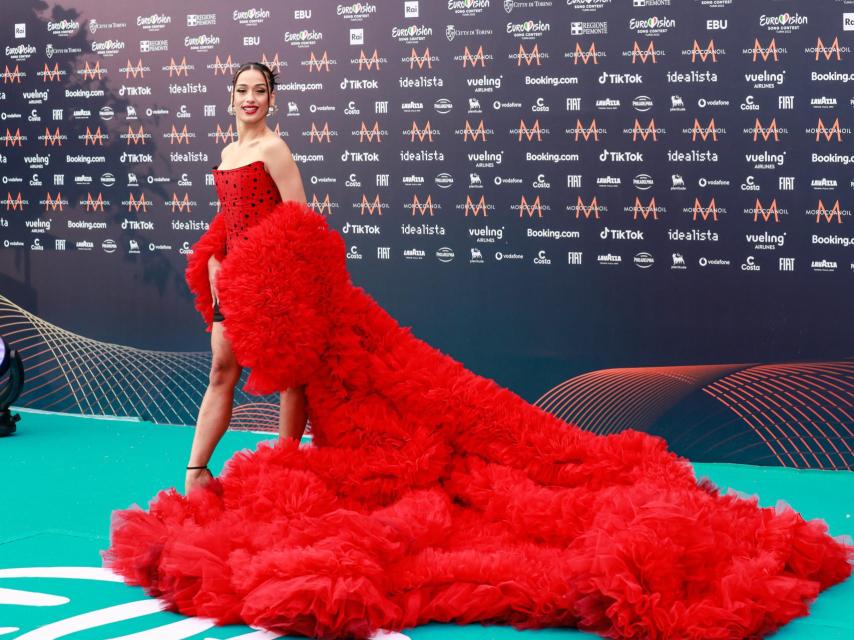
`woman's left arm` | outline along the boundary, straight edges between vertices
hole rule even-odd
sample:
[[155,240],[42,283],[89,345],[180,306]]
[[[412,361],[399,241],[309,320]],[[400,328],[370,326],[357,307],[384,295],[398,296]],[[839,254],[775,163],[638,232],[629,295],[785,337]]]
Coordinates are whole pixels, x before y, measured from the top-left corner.
[[271,176],[278,188],[283,201],[293,200],[303,203],[307,202],[301,176],[298,168],[289,148],[282,139],[268,146],[264,155],[265,164]]

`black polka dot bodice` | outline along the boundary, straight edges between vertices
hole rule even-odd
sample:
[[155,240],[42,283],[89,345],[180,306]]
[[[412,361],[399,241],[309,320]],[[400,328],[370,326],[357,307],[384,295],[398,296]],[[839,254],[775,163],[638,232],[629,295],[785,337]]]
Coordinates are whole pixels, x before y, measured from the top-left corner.
[[236,168],[221,170],[213,168],[214,181],[220,205],[220,213],[224,216],[227,233],[226,252],[246,237],[246,231],[266,216],[278,204],[282,201],[277,186],[265,169],[264,162],[260,160]]

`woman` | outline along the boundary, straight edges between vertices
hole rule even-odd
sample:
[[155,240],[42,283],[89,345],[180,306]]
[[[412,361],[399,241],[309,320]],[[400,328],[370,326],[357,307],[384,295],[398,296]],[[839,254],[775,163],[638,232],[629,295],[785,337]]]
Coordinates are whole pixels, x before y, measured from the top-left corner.
[[[312,417],[313,447],[301,447],[290,437],[233,455],[219,477],[183,496],[173,489],[160,492],[146,511],[135,507],[115,514],[105,565],[182,613],[321,638],[366,637],[378,629],[397,630],[433,622],[509,624],[521,628],[572,626],[614,638],[730,639],[762,636],[803,614],[820,591],[849,577],[852,547],[830,537],[822,521],[807,522],[790,508],[760,508],[755,501],[722,494],[707,481],[698,482],[689,463],[669,451],[662,439],[629,429],[603,437],[567,425],[416,338],[348,279],[343,239],[301,201],[278,201],[260,161],[217,176],[217,189],[226,201],[236,192],[246,195],[228,228],[220,215],[194,248],[187,274],[199,310],[210,323],[214,312],[206,265],[231,234],[235,239],[213,282],[234,359],[251,370],[245,389],[259,393],[302,388]],[[255,118],[262,100],[237,93],[236,108]],[[260,210],[263,216],[248,229],[240,225]]]
[[[286,143],[267,126],[267,117],[275,112],[275,76],[267,66],[259,63],[246,63],[239,67],[233,78],[231,97],[228,112],[236,117],[237,139],[223,148],[219,166],[214,168],[215,179],[224,180],[223,173],[253,169],[256,163],[261,163],[275,185],[278,197],[269,201],[271,205],[283,200],[306,202],[299,171]],[[207,268],[213,304],[211,335],[212,360],[209,384],[200,407],[185,480],[185,492],[204,484],[212,477],[207,465],[216,446],[229,424],[232,411],[234,389],[243,369],[235,358],[223,326],[223,318],[216,291],[216,277],[223,255],[215,253],[208,259]],[[305,429],[306,417],[304,388],[291,388],[280,393],[279,435],[299,441]],[[221,218],[237,214],[240,193],[236,201],[221,202]],[[228,226],[227,243],[239,241],[234,229]],[[235,179],[230,185],[238,186],[237,175],[232,173]]]

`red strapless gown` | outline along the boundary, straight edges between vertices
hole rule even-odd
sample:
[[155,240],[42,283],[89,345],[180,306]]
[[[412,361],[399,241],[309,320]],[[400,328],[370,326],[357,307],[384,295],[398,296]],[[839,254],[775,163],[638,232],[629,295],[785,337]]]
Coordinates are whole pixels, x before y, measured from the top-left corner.
[[280,202],[248,228],[240,227],[240,216],[271,205],[245,196],[258,183],[271,182],[258,164],[216,175],[221,200],[232,187],[242,197],[216,217],[190,257],[186,276],[205,320],[210,324],[211,304],[206,265],[209,256],[223,251],[233,219],[242,238],[230,245],[217,279],[228,333],[238,360],[252,370],[245,388],[262,394],[305,384],[314,437],[313,447],[299,449],[294,443],[264,443],[229,460],[219,479],[185,497],[172,488],[159,493],[147,508],[116,512],[104,564],[182,613],[291,633],[332,638],[361,637],[378,628],[401,629],[433,621],[482,622],[528,627],[570,626],[617,638],[729,639],[759,637],[803,614],[820,591],[850,576],[852,548],[830,537],[822,521],[807,522],[790,508],[759,508],[755,501],[721,494],[707,482],[698,483],[687,461],[668,451],[664,440],[631,430],[600,437],[564,423],[414,337],[348,279],[343,239],[303,203]]

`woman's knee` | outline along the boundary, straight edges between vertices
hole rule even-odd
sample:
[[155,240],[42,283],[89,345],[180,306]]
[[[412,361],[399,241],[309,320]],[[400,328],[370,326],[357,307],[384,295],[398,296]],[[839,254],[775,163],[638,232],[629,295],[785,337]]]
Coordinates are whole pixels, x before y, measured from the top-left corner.
[[235,386],[240,376],[241,368],[235,361],[222,358],[214,357],[211,364],[211,368],[209,380],[211,386],[220,387]]

